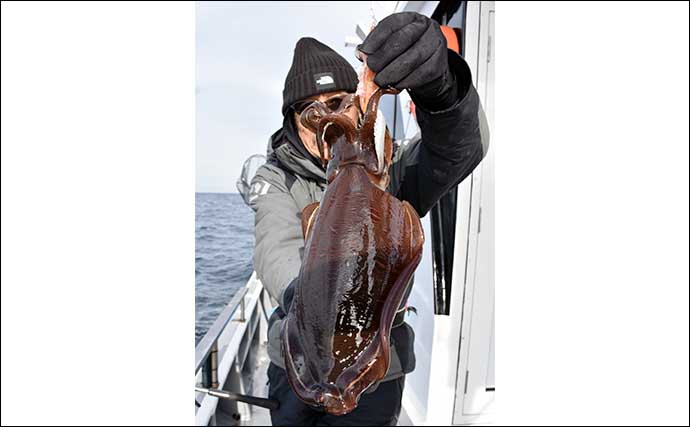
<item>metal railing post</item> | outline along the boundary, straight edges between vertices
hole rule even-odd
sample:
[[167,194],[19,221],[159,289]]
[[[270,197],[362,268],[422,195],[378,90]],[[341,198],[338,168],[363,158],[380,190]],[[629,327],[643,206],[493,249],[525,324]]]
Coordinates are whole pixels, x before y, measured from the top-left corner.
[[[244,322],[246,317],[245,297],[248,289],[244,287],[236,293],[230,302],[229,302],[201,340],[196,346],[195,351],[195,372],[199,372],[199,370],[204,370],[208,371],[207,367],[210,359],[211,352],[215,347],[216,355],[216,364],[217,362],[217,341],[223,331],[229,322],[235,320]],[[237,308],[241,309],[240,315],[241,319],[234,319]],[[202,373],[202,378],[207,374]]]
[[245,312],[245,298],[243,297],[241,301],[241,307],[240,320],[241,322],[245,322],[246,321]]
[[218,380],[218,351],[217,342],[214,343],[205,362],[203,370],[203,383],[204,387],[209,388],[218,388],[219,385]]

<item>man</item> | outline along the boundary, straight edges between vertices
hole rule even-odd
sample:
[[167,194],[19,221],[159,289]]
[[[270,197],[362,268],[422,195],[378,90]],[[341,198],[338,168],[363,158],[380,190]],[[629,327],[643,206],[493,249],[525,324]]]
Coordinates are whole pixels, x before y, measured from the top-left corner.
[[[251,204],[255,212],[255,242],[254,266],[264,286],[279,305],[269,321],[269,396],[280,402],[280,409],[271,412],[273,425],[396,425],[400,411],[405,375],[414,369],[413,330],[403,321],[391,330],[391,366],[384,380],[363,394],[356,409],[351,413],[337,417],[303,403],[292,391],[287,380],[280,344],[280,330],[292,298],[302,260],[304,245],[301,226],[301,211],[308,204],[321,200],[327,184],[325,171],[314,133],[303,127],[299,120],[300,114],[311,101],[318,100],[335,110],[344,96],[355,91],[358,81],[356,73],[346,60],[331,49],[311,37],[298,40],[283,92],[283,127],[270,138],[267,163],[258,170],[252,182]],[[421,135],[396,148],[390,170],[390,183],[387,190],[399,199],[408,201],[422,217],[445,194],[469,175],[485,155],[487,132],[478,96],[472,84],[469,67],[459,55],[449,49],[437,23],[417,13],[400,13],[389,16],[378,24],[358,49],[368,56],[367,64],[376,74],[375,83],[382,87],[392,86],[400,90],[407,89],[415,104]],[[327,149],[323,157],[330,158]]]

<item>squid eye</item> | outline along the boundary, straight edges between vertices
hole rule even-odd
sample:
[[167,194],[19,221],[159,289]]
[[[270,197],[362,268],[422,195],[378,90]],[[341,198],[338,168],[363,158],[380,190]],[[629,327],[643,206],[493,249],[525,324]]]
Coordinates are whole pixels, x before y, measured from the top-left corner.
[[300,121],[302,125],[313,132],[316,132],[317,126],[318,128],[318,123],[322,116],[316,108],[308,108],[304,110],[300,116]]

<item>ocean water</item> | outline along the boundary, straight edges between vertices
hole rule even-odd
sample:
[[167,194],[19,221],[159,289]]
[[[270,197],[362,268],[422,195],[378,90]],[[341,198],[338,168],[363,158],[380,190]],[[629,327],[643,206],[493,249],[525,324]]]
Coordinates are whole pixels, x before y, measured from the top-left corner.
[[195,336],[197,344],[209,328],[215,319],[239,288],[243,287],[253,272],[252,260],[254,243],[254,213],[244,202],[240,194],[218,193],[196,193],[196,226],[195,291],[196,321]]

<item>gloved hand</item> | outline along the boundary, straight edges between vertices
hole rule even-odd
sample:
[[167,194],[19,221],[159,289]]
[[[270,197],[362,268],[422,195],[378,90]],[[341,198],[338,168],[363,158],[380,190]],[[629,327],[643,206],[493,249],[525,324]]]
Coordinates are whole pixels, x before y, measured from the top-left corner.
[[374,28],[357,50],[367,55],[367,66],[376,73],[374,81],[380,87],[392,86],[399,90],[408,89],[414,102],[431,111],[439,111],[450,107],[457,101],[458,97],[455,79],[448,66],[447,42],[436,22],[420,14],[412,12],[403,12],[390,15],[384,19]]

